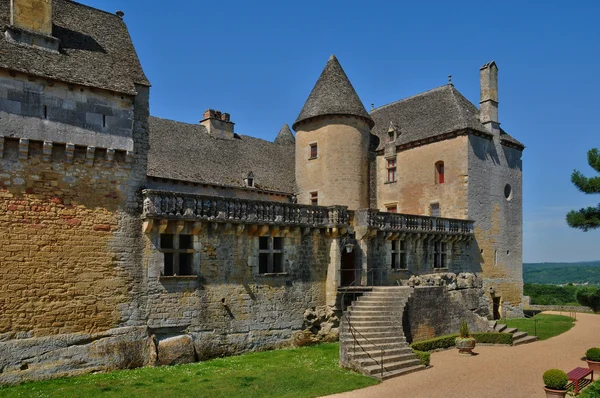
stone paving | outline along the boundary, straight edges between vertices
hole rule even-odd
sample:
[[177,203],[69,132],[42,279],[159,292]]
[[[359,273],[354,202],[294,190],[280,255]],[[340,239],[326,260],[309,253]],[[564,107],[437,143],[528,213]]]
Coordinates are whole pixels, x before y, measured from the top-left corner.
[[421,398],[476,398],[499,397],[524,398],[544,398],[545,394],[543,388],[542,375],[548,368],[558,368],[567,372],[576,367],[588,367],[583,357],[587,348],[600,346],[600,315],[578,313],[576,325],[569,331],[550,339],[520,346],[479,346],[474,350],[478,355],[470,357],[459,356],[455,350],[448,350],[431,354],[431,369],[429,369],[385,381],[378,385],[350,392],[329,396],[341,398],[402,397]]

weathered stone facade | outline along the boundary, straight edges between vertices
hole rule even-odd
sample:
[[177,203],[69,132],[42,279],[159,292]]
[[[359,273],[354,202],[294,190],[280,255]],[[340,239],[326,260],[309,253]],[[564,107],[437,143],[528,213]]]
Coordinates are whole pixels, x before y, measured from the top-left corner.
[[[458,318],[466,318],[474,329],[482,329],[487,316],[493,315],[495,296],[516,315],[521,309],[521,144],[500,130],[493,116],[480,122],[475,107],[450,86],[419,95],[418,113],[389,109],[368,114],[335,57],[331,58],[295,123],[296,138],[285,124],[274,143],[236,134],[229,114],[209,109],[198,126],[150,117],[148,84],[120,14],[114,16],[67,0],[11,1],[12,7],[0,2],[0,54],[0,230],[0,262],[5,270],[0,276],[0,383],[12,383],[114,369],[185,363],[223,355],[338,339],[345,296],[350,287],[359,295],[375,286],[407,286],[404,332],[410,340],[456,331]],[[446,104],[447,95],[463,114],[431,109]],[[443,181],[435,173],[438,162],[444,162]],[[390,159],[395,159],[396,175],[390,182]]]

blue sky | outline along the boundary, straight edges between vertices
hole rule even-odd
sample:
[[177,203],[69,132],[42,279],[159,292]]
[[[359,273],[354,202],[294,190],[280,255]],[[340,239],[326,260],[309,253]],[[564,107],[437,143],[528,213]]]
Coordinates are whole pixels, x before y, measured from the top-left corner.
[[524,262],[597,260],[600,231],[584,232],[569,229],[563,220],[567,210],[598,204],[600,197],[581,194],[570,184],[570,173],[576,168],[589,175],[594,173],[585,160],[587,149],[600,146],[600,127],[595,118],[600,116],[600,22],[600,1],[453,1],[387,2],[369,1],[228,1],[212,2],[148,0],[79,0],[86,4],[108,11],[122,10],[145,71],[153,85],[151,93],[151,113],[156,116],[194,123],[199,121],[205,108],[213,108],[230,113],[237,132],[272,140],[283,123],[292,124],[330,55],[335,53],[367,108],[373,103],[378,106],[445,84],[449,73],[456,88],[475,104],[479,101],[479,66],[494,59],[499,67],[499,110],[501,126],[527,146],[523,156],[524,178]]

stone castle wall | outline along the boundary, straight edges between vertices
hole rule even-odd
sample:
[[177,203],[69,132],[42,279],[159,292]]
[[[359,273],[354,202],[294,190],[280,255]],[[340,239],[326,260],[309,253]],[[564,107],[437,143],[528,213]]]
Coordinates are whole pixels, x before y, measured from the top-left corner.
[[[431,202],[439,203],[441,217],[467,219],[468,191],[468,152],[466,135],[453,138],[404,150],[397,153],[397,182],[387,182],[387,159],[383,155],[377,157],[377,208],[385,212],[386,205],[397,205],[397,211],[401,213],[425,215],[431,215]],[[443,184],[436,184],[435,177],[435,163],[443,160],[445,171],[445,180]]]
[[[487,297],[491,301],[493,296],[499,297],[503,306],[507,312],[506,316],[518,316],[522,314],[523,279],[522,274],[522,168],[521,151],[501,144],[496,135],[493,140],[475,136],[469,136],[469,218],[475,220],[475,234],[477,245],[474,249],[473,257],[479,257]],[[505,198],[505,188],[507,184],[512,188],[509,198]]]
[[[340,205],[348,206],[350,210],[369,207],[368,154],[370,136],[369,127],[366,122],[358,118],[341,116],[329,116],[325,119],[320,118],[304,122],[300,125],[296,135],[296,182],[298,190],[298,203],[305,204],[310,204],[310,192],[318,192],[318,204],[324,206]],[[318,157],[310,160],[310,145],[314,143],[318,144]]]

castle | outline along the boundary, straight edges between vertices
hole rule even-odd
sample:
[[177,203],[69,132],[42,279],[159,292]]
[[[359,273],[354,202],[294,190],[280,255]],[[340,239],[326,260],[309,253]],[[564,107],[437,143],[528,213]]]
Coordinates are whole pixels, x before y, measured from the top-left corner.
[[488,319],[522,315],[522,144],[501,129],[498,115],[498,67],[493,61],[480,68],[481,98],[479,108],[470,103],[451,83],[367,112],[337,59],[331,56],[293,126],[296,135],[284,124],[274,143],[236,133],[230,114],[208,109],[197,125],[150,117],[149,102],[150,87],[120,12],[111,14],[68,0],[4,0],[0,1],[0,223],[0,384],[119,368],[189,362],[214,356],[282,346],[297,340],[336,340],[340,333],[340,317],[347,302],[378,286],[402,286],[406,291],[406,306],[399,309],[403,332],[410,341],[456,331],[462,317],[475,329],[485,329]]

